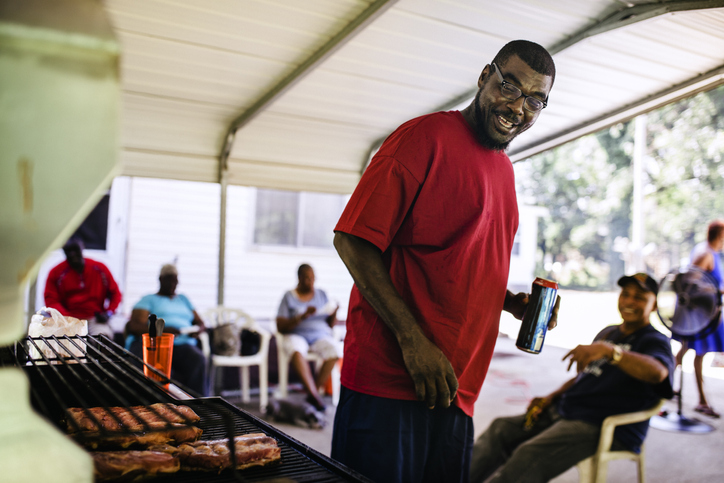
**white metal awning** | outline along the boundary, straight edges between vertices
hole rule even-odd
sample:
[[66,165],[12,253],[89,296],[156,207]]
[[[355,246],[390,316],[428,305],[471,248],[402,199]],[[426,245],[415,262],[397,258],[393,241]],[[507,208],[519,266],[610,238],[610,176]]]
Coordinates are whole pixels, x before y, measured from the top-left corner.
[[[554,52],[558,73],[548,106],[535,126],[511,144],[510,154],[514,161],[645,111],[683,95],[720,84],[724,73],[724,0],[654,2],[603,0],[508,0],[398,0],[104,0],[123,48],[122,67],[123,98],[122,169],[125,175],[219,182],[223,166],[228,168],[228,183],[272,188],[351,193],[372,150],[398,125],[415,116],[469,102],[481,70],[507,41],[520,38],[536,41]],[[219,163],[227,144],[229,164]]]

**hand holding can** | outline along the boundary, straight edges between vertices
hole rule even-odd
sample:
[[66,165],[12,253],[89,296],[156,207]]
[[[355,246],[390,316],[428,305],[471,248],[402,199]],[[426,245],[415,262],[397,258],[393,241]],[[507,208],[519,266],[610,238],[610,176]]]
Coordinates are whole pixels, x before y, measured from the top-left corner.
[[540,353],[557,298],[558,284],[552,281],[540,278],[536,278],[533,283],[528,305],[526,309],[516,343],[516,346],[523,351],[536,354]]

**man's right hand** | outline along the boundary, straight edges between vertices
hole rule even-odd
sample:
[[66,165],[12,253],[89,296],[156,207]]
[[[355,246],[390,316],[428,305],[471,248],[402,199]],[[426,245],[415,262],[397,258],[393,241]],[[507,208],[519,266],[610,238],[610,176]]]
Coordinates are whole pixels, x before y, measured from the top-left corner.
[[549,397],[537,397],[532,399],[528,406],[527,411],[531,411],[532,409],[537,408],[541,410],[537,412],[540,412],[547,407],[552,403],[552,399]]
[[412,337],[410,341],[401,344],[402,353],[405,365],[413,380],[417,399],[424,402],[430,410],[437,406],[445,408],[449,407],[456,395],[458,387],[458,382],[451,364],[439,348],[420,332]]

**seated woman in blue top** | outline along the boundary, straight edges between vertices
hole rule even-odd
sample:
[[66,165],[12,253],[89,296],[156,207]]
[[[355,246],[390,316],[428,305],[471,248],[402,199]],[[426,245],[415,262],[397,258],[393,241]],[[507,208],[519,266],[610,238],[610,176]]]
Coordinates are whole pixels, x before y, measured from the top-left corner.
[[[159,278],[160,286],[158,293],[144,296],[134,307],[127,328],[129,335],[126,340],[126,348],[141,358],[142,346],[141,334],[148,332],[148,319],[150,314],[154,314],[165,321],[164,333],[175,334],[171,378],[177,381],[202,395],[206,395],[206,361],[195,336],[206,329],[204,324],[187,297],[182,294],[176,294],[176,288],[178,284],[178,271],[174,265],[166,264],[161,269]],[[200,330],[192,335],[180,333],[182,329],[191,327],[196,324]]]
[[[318,392],[326,383],[342,351],[340,344],[334,339],[332,329],[336,321],[336,314],[339,307],[330,310],[327,296],[325,292],[314,287],[314,272],[311,266],[304,264],[298,268],[298,284],[296,288],[285,293],[280,305],[276,319],[278,331],[285,335],[283,347],[278,348],[291,355],[291,363],[294,370],[301,378],[307,394],[307,401],[319,410],[324,410],[325,406]],[[316,378],[312,374],[306,358],[310,350],[323,358],[324,362]]]

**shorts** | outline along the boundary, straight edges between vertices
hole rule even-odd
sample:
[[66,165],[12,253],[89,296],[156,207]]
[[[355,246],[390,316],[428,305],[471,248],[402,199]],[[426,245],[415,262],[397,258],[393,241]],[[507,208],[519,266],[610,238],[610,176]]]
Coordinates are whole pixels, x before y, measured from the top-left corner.
[[307,359],[309,351],[319,356],[324,360],[335,359],[341,358],[343,350],[341,342],[336,340],[331,336],[318,339],[310,345],[305,338],[297,334],[284,334],[283,349],[288,356],[294,355],[294,352],[298,352]]

